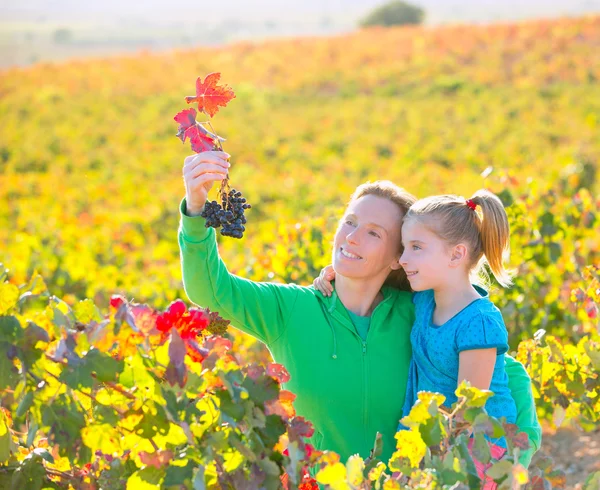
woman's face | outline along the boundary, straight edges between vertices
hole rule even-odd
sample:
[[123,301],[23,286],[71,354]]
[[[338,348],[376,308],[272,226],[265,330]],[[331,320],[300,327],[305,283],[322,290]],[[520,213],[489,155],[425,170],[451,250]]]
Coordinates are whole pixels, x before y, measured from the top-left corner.
[[366,195],[350,203],[336,231],[334,242],[333,259],[332,263],[336,274],[354,279],[373,279],[380,276],[384,281],[391,270],[399,269],[400,265],[398,261],[400,254],[402,212],[397,205],[388,199],[372,195]]

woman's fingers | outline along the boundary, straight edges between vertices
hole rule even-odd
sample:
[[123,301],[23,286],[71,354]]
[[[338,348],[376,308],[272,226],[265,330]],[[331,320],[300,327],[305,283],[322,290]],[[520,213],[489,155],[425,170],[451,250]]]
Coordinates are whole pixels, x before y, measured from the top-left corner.
[[214,174],[222,174],[224,177],[227,173],[228,169],[223,167],[224,166],[208,163],[199,163],[197,164],[193,164],[188,167],[184,169],[184,177],[188,179],[193,179],[203,174],[211,173]]
[[185,157],[184,162],[184,166],[195,163],[204,162],[219,164],[221,162],[227,162],[230,157],[229,153],[218,151],[207,151]]
[[190,180],[190,185],[193,189],[204,186],[205,184],[210,182],[221,181],[226,177],[225,174],[219,173],[202,173],[202,174]]

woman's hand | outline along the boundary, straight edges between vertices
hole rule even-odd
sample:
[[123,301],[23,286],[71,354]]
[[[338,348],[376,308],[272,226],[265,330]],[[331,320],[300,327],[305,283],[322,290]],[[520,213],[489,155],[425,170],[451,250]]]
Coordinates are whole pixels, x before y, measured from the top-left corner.
[[208,151],[192,155],[185,158],[183,168],[183,175],[186,191],[186,214],[189,216],[195,216],[200,214],[207,199],[208,193],[215,181],[221,181],[226,177],[230,164],[228,161],[230,155],[224,152],[218,151]]
[[313,286],[318,290],[325,296],[331,296],[334,289],[333,285],[331,283],[335,277],[335,272],[331,264],[322,269],[318,278],[313,281]]

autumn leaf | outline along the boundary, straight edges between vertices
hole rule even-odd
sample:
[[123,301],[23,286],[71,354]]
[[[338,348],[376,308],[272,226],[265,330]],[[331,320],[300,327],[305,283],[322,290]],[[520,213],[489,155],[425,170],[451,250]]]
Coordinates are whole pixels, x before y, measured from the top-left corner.
[[197,103],[199,111],[204,112],[212,118],[218,111],[220,106],[225,107],[229,101],[236,97],[233,91],[228,85],[217,85],[221,77],[221,73],[211,73],[205,77],[204,83],[199,76],[196,82],[196,96],[189,96],[185,97],[186,103]]
[[290,380],[290,376],[288,372],[284,366],[280,364],[274,363],[270,363],[267,367],[267,374],[272,377],[276,379],[280,383],[285,383]]

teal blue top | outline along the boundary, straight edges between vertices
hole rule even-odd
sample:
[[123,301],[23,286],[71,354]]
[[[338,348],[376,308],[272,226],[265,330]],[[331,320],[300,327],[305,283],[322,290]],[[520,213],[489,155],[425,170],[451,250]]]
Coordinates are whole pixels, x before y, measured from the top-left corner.
[[356,314],[349,310],[347,310],[350,318],[352,322],[355,327],[357,332],[363,341],[366,341],[370,325],[371,320],[371,316],[361,316]]

